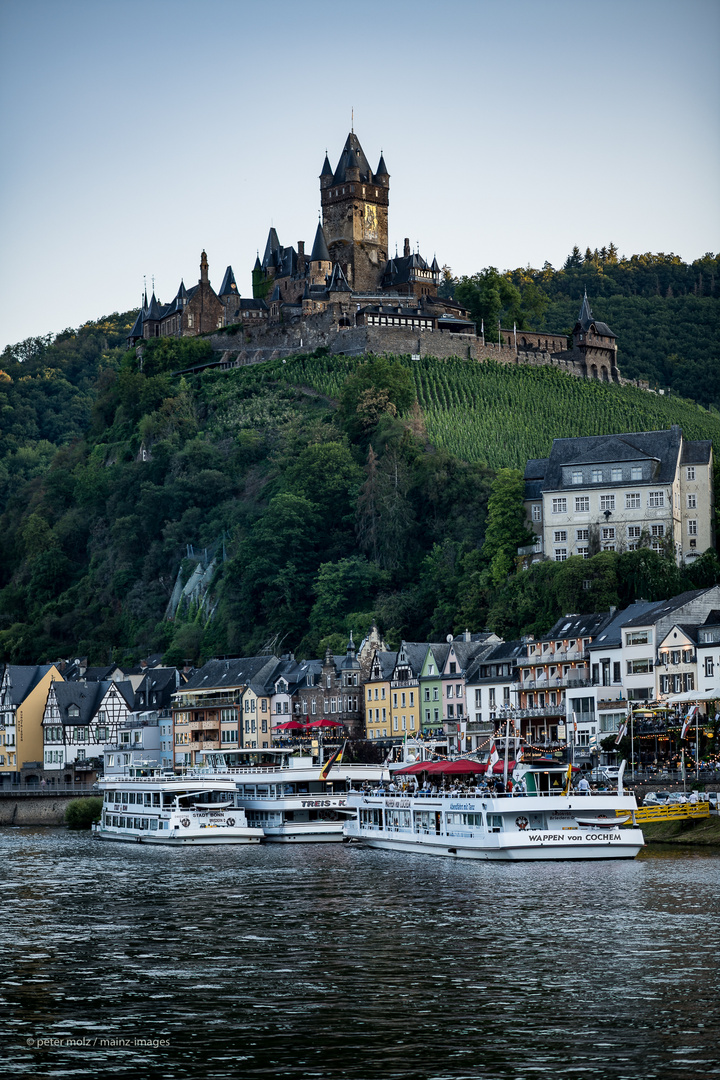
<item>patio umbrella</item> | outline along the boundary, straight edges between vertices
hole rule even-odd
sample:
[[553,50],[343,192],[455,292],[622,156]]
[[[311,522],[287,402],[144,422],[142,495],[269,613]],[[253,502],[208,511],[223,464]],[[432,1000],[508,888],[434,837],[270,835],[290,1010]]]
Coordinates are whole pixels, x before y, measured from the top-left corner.
[[331,728],[344,726],[339,722],[326,719],[318,719],[305,726],[311,728],[320,728],[322,727]]
[[427,768],[428,773],[432,774],[453,775],[464,775],[485,772],[485,765],[478,762],[467,759],[460,759],[451,761],[441,761],[433,763]]
[[275,730],[282,731],[286,731],[303,730],[305,725],[295,720],[290,720],[290,721],[277,725]]

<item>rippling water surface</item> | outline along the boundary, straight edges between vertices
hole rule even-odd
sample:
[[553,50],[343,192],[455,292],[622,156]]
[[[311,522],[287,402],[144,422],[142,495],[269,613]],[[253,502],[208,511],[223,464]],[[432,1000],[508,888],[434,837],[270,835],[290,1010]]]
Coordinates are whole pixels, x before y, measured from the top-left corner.
[[97,842],[89,835],[47,829],[0,830],[0,1073],[14,1076],[211,1078],[232,1076],[388,1080],[441,1080],[562,1077],[655,1080],[720,1076],[718,961],[720,957],[720,854],[667,848],[646,851],[636,862],[502,864],[410,856],[337,845],[277,846],[167,850]]

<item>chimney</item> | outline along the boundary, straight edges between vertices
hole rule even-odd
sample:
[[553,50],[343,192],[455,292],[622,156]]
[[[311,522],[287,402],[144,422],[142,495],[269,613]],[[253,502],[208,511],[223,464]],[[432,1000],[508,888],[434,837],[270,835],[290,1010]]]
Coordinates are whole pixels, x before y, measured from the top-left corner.
[[201,271],[200,284],[206,284],[209,282],[208,271],[208,262],[206,252],[203,250],[201,254],[201,260],[200,267]]
[[304,241],[298,241],[298,257],[303,257],[305,253],[304,248]]
[[404,238],[404,257],[409,257],[411,253],[410,246],[409,238]]

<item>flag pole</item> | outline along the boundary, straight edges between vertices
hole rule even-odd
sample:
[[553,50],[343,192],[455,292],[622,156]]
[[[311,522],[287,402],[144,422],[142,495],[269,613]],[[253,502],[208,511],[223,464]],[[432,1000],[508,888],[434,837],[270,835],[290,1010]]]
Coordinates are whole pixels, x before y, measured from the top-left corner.
[[505,750],[504,763],[504,786],[507,790],[508,774],[508,757],[509,735],[509,728],[510,722],[509,715],[506,714]]
[[631,739],[631,753],[632,773],[633,783],[635,780],[635,772],[634,749],[634,711],[631,706],[630,711]]
[[696,781],[699,782],[699,704],[696,708],[695,716],[696,722]]

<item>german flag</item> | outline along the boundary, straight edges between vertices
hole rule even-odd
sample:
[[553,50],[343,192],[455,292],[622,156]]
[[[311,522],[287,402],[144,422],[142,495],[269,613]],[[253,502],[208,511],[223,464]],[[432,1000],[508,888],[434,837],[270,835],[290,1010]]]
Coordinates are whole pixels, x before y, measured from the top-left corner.
[[343,744],[324,764],[320,773],[319,778],[321,781],[326,779],[330,771],[333,766],[342,762],[343,754],[345,750],[347,739]]
[[571,762],[568,766],[566,774],[565,783],[562,794],[569,795],[572,782],[572,771],[573,767]]

